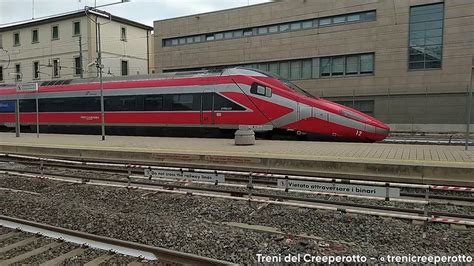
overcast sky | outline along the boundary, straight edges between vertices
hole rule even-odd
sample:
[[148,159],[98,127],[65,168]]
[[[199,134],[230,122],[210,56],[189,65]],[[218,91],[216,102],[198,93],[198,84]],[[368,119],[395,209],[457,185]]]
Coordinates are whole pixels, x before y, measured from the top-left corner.
[[[120,4],[113,6],[102,8],[115,15],[137,21],[153,27],[153,21],[156,20],[181,16],[224,9],[258,3],[269,2],[269,0],[132,0],[128,3]],[[37,18],[65,12],[83,9],[85,5],[94,6],[94,1],[99,5],[122,1],[120,0],[0,0],[0,24],[16,22],[31,19],[34,11],[34,17]]]

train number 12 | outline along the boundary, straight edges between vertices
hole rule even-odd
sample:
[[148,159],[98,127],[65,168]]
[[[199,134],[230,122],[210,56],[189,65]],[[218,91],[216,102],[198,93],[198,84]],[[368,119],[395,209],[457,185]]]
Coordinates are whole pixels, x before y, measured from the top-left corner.
[[362,136],[363,132],[364,131],[357,130],[356,132],[356,136],[360,136],[358,137]]

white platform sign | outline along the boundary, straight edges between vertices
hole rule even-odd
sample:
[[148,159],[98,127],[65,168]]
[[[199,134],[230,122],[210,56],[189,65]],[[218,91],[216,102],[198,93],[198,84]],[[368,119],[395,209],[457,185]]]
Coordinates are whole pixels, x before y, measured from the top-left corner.
[[[353,184],[330,183],[322,182],[317,182],[294,180],[278,179],[278,187],[283,188],[287,188],[291,191],[292,190],[301,190],[310,191],[331,193],[340,194],[346,194],[368,196],[381,197],[400,198],[400,188],[392,188],[372,186],[368,186]],[[386,194],[388,189],[388,195]],[[285,183],[288,182],[288,185]]]
[[195,181],[208,182],[225,182],[225,178],[223,174],[204,173],[180,171],[160,170],[155,170],[145,169],[145,176],[154,178],[179,179],[186,179]]
[[17,84],[17,91],[37,91],[38,89],[38,83],[20,83],[22,84]]

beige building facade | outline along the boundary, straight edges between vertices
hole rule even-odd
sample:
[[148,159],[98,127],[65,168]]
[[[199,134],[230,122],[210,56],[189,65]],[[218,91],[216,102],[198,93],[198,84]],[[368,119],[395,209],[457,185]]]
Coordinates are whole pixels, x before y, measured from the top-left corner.
[[275,73],[289,79],[311,93],[359,109],[391,125],[393,131],[414,132],[464,132],[467,119],[467,91],[471,80],[474,51],[474,1],[469,0],[283,0],[264,4],[158,21],[154,22],[155,36],[154,41],[155,67],[157,72],[165,72],[217,68],[229,66],[247,66]]
[[[87,16],[83,10],[71,13],[0,27],[0,84],[6,84],[18,82],[36,82],[62,80],[81,78],[96,77],[98,74],[95,62],[97,57],[96,40],[96,24],[94,15]],[[152,47],[150,47],[152,27],[112,15],[111,21],[100,17],[98,21],[101,25],[102,60],[104,77],[141,74],[148,74],[151,67],[149,57]]]

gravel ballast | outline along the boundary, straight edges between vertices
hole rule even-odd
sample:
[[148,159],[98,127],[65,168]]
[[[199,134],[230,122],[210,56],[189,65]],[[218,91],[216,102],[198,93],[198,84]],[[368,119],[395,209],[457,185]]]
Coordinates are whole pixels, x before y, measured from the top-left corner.
[[[349,215],[336,212],[272,205],[258,204],[238,201],[162,193],[152,193],[145,191],[64,183],[52,181],[0,175],[0,187],[35,192],[41,195],[0,190],[0,209],[2,214],[95,234],[171,249],[238,263],[256,264],[256,254],[275,255],[281,254],[344,255],[362,255],[370,257],[377,257],[381,255],[474,255],[474,233],[473,229],[463,230],[454,230],[444,224],[429,224],[427,231],[427,238],[423,238],[423,226],[412,224],[410,220],[388,219],[365,215]],[[285,233],[277,234],[238,228],[223,223],[231,222],[274,227]],[[318,238],[301,238],[297,234],[307,234]]]

